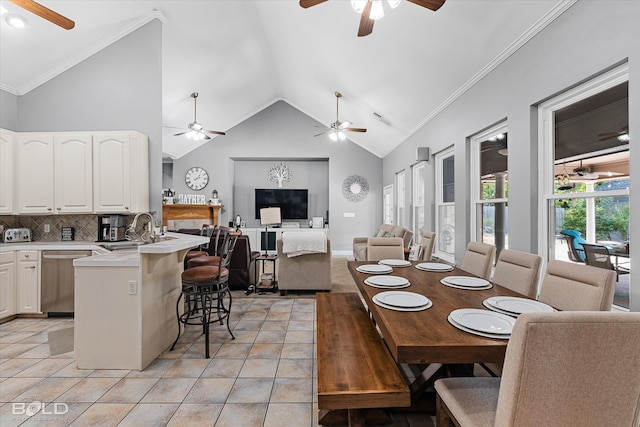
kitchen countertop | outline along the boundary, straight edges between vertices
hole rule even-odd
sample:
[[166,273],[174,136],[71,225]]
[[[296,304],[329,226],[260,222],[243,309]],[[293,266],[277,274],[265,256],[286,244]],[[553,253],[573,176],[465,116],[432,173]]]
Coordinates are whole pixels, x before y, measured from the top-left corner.
[[135,248],[110,251],[100,246],[100,242],[75,241],[55,242],[32,242],[0,244],[0,252],[5,252],[17,250],[93,250],[99,254],[74,260],[74,266],[128,266],[135,267],[140,265],[140,254],[167,254],[196,247],[209,241],[208,237],[197,236],[179,233],[165,233],[166,240],[139,246]]

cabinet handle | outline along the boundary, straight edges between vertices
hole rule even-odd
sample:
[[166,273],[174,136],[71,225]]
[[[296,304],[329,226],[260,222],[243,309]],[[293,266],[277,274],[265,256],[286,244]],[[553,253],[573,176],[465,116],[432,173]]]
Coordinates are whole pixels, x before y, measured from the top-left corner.
[[29,258],[29,254],[24,254],[25,259],[26,258]]
[[127,206],[123,207],[126,209],[124,210],[129,210],[129,207]]
[[59,211],[62,209],[59,207],[57,207],[57,210]]
[[30,266],[26,268],[32,269],[35,269],[37,267],[33,266]]
[[46,209],[49,211],[51,211],[53,209],[49,207],[49,208]]

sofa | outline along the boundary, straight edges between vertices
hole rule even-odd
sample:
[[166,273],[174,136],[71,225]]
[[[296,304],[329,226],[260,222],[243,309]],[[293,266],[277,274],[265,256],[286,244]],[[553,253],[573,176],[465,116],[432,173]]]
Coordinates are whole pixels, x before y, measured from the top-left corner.
[[[371,237],[355,237],[353,240],[353,256],[356,261],[365,261],[372,260],[368,255],[368,246],[371,245],[379,246],[386,243],[377,239],[390,238],[398,238],[402,239],[403,253],[399,258],[404,258],[404,248],[408,248],[410,246],[414,233],[405,227],[392,224],[382,224]],[[396,245],[397,240],[386,242],[389,245]]]
[[331,277],[331,255],[330,240],[328,237],[326,243],[327,253],[321,253],[306,254],[298,256],[290,257],[283,253],[283,243],[281,238],[276,240],[277,257],[277,271],[276,276],[277,282],[281,295],[285,295],[288,290],[323,290],[327,291],[331,289],[332,282]]

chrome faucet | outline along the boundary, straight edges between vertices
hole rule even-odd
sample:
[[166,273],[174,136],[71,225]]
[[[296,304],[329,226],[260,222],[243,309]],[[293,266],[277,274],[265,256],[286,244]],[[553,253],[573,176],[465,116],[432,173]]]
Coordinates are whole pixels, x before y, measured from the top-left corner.
[[[134,237],[138,237],[136,233],[136,229],[138,220],[142,215],[147,216],[149,220],[147,224],[147,230],[144,231],[140,237],[139,240],[146,242],[155,242],[156,237],[154,230],[154,219],[153,215],[147,212],[140,212],[135,216],[133,221],[125,234],[125,238],[128,240],[137,240],[132,238],[130,233],[132,233]],[[145,235],[149,234],[149,240],[145,239]]]

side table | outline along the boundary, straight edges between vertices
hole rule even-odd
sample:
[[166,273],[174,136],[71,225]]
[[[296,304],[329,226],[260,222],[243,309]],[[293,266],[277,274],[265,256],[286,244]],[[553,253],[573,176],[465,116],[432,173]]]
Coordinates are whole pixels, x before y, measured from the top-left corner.
[[[260,254],[256,259],[255,267],[256,287],[256,291],[262,293],[266,291],[273,292],[277,291],[276,266],[277,255],[266,255]],[[271,261],[273,269],[273,273],[264,273],[265,269],[265,263],[269,263]],[[261,264],[263,273],[259,278],[258,276],[258,260]]]

